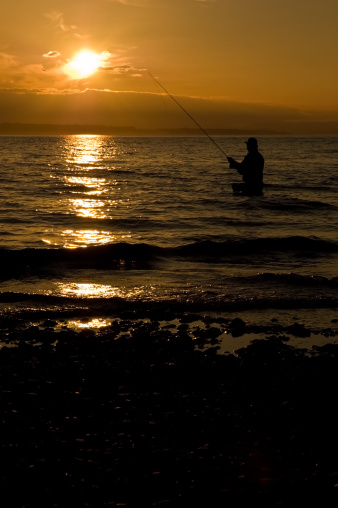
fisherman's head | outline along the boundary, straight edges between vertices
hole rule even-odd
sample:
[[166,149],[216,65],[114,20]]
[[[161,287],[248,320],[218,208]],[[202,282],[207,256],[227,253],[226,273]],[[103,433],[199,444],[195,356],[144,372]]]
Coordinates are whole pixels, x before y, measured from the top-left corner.
[[253,151],[258,149],[258,143],[256,138],[252,137],[251,137],[246,141],[245,142],[247,146],[248,151]]

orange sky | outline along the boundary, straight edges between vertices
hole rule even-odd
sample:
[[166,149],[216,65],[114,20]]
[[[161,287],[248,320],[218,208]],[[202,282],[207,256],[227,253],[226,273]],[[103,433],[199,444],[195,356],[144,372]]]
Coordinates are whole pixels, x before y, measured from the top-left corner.
[[[126,125],[144,128],[194,127],[189,119],[168,97],[161,97],[162,91],[150,77],[147,70],[153,74],[205,128],[246,129],[269,129],[281,132],[304,129],[304,122],[338,122],[338,33],[337,28],[338,0],[70,0],[1,0],[0,11],[0,122],[15,122]],[[96,70],[88,75],[76,65],[76,56],[83,50],[91,51],[98,58]]]

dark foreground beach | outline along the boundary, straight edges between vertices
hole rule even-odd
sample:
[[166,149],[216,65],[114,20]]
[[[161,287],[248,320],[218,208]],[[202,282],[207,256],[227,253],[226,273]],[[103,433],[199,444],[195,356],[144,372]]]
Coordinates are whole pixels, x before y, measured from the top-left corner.
[[[301,326],[276,334],[272,333],[233,354],[218,354],[217,331],[207,316],[177,315],[180,325],[173,331],[168,315],[148,317],[147,321],[131,314],[112,321],[110,326],[97,330],[74,331],[51,320],[32,326],[19,325],[13,317],[1,318],[2,339],[8,342],[0,351],[1,423],[1,507],[8,507],[177,507],[238,507],[255,505],[261,507],[317,506],[323,508],[338,506],[338,417],[337,413],[338,345],[330,344],[308,352],[288,346],[289,335],[307,333]],[[219,323],[235,336],[243,333],[244,324],[239,320],[231,322],[219,319]],[[198,318],[207,326],[192,338],[188,326]]]

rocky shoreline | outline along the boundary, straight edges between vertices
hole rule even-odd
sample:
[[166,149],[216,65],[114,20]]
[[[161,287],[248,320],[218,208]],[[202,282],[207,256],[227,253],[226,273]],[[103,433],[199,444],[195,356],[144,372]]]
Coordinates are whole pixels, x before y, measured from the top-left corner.
[[[163,323],[127,319],[95,332],[89,328],[78,331],[57,327],[55,322],[47,321],[43,330],[37,326],[17,327],[2,324],[3,336],[12,339],[0,349],[1,422],[1,482],[3,499],[7,499],[6,507],[140,507],[248,506],[255,503],[262,508],[316,504],[324,508],[338,505],[338,418],[336,408],[336,395],[338,383],[338,344],[328,344],[308,354],[287,344],[287,337],[272,334],[228,355],[218,354],[217,337],[212,326],[194,338],[188,333],[186,316],[174,333]],[[242,333],[241,322],[232,323],[232,333]]]

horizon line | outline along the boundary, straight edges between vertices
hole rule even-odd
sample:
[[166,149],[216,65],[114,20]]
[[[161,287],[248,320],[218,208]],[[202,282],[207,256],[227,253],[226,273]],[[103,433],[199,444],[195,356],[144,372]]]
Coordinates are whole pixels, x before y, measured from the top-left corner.
[[[0,125],[0,135],[78,135],[82,134],[105,135],[122,135],[126,136],[149,135],[167,136],[171,135],[188,136],[202,136],[206,134],[196,127],[168,128],[142,128],[131,126],[127,126],[96,124],[63,124],[41,123],[11,122],[2,122]],[[245,128],[213,128],[205,129],[209,134],[217,136],[228,135],[251,135],[254,131],[256,135],[289,136],[296,135],[338,135],[338,122],[332,121],[326,122],[303,122],[294,124],[294,129],[277,131],[277,130],[259,127],[255,128],[249,126]]]

